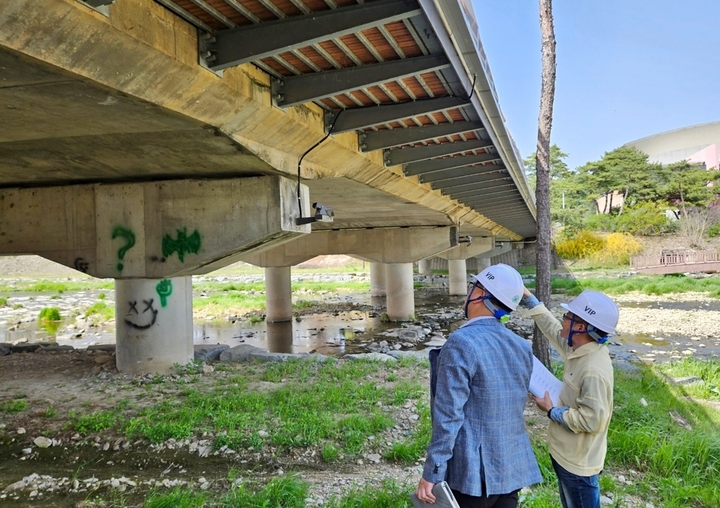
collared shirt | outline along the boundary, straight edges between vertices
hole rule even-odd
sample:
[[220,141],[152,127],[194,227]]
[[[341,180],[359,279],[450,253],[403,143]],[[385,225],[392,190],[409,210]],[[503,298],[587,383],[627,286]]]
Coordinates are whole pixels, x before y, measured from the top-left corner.
[[[451,488],[472,496],[505,494],[529,485],[543,481],[527,434],[523,415],[532,367],[532,349],[528,342],[510,331],[497,319],[473,319],[451,334],[441,351],[437,363],[437,377],[436,394],[432,405],[433,429],[431,442],[427,449],[423,478],[432,483],[446,480]],[[486,488],[484,493],[482,488],[483,480]]]
[[607,448],[607,435],[613,408],[613,368],[607,347],[594,342],[583,345],[574,351],[561,336],[562,325],[542,303],[525,312],[524,317],[532,317],[544,335],[548,338],[565,362],[563,384],[560,394],[559,404],[570,407],[562,416],[566,427],[554,421],[550,422],[548,429],[548,443],[550,453],[563,468],[572,473],[581,476],[591,476],[597,474],[603,469]]

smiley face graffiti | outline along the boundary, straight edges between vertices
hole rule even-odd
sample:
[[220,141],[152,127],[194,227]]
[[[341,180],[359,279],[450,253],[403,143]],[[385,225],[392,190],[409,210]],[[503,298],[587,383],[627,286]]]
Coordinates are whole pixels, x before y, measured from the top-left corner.
[[157,318],[158,312],[153,306],[153,299],[148,300],[143,300],[144,308],[141,313],[137,310],[137,301],[128,301],[129,308],[125,316],[124,321],[127,326],[137,329],[142,330],[148,329],[155,324]]

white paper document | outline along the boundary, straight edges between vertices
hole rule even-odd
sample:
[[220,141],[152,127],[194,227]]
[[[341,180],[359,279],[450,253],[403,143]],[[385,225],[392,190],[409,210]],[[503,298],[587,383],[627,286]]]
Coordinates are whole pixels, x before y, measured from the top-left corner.
[[553,405],[557,407],[562,384],[537,358],[533,356],[533,368],[530,380],[529,389],[534,396],[543,398],[545,391],[549,392]]

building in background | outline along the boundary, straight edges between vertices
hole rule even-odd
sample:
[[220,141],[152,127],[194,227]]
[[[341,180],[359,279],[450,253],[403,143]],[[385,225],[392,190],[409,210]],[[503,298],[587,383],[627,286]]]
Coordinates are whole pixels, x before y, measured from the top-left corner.
[[702,165],[707,169],[720,169],[720,121],[686,127],[660,133],[630,142],[625,145],[634,147],[649,155],[649,162],[657,162],[665,165],[686,160],[690,163]]

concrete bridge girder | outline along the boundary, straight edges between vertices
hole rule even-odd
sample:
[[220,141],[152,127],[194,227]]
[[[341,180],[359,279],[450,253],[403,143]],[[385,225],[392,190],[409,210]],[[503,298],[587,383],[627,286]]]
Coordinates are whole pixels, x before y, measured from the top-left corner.
[[[251,65],[243,65],[225,70],[222,78],[197,65],[197,31],[154,1],[115,2],[108,19],[78,2],[34,2],[27,0],[15,0],[7,10],[0,12],[0,46],[38,60],[63,71],[70,80],[80,80],[107,88],[110,99],[96,103],[120,103],[123,95],[139,99],[197,122],[212,127],[258,158],[273,170],[288,174],[296,171],[298,158],[324,136],[323,110],[312,103],[284,110],[272,107],[270,79],[266,73]],[[454,220],[461,216],[478,227],[484,227],[496,234],[518,238],[517,234],[429,188],[404,177],[399,167],[383,168],[382,152],[359,153],[356,133],[333,136],[306,157],[301,171],[304,178],[329,178],[346,177],[357,183],[379,189],[399,199],[425,207]],[[16,30],[16,19],[23,19],[23,31]],[[123,62],[120,67],[108,62]]]
[[470,245],[465,244],[467,243],[460,244],[452,248],[437,254],[437,256],[447,260],[465,260],[469,258],[478,256],[493,249],[495,245],[495,241],[494,238],[488,237],[486,238],[472,238],[472,241]]
[[458,243],[457,228],[453,226],[431,227],[316,231],[309,235],[265,251],[242,256],[243,261],[265,267],[266,281],[266,316],[269,321],[287,321],[292,319],[291,280],[291,267],[318,255],[329,254],[348,254],[371,262],[371,293],[376,295],[385,294],[388,318],[393,321],[402,321],[414,319],[414,292],[412,262],[453,247]]
[[484,258],[488,259],[511,251],[512,249],[512,242],[497,242],[500,244],[495,246],[491,249],[484,251],[473,256],[473,257]]
[[[232,254],[245,253],[273,246],[310,232],[310,225],[298,226],[293,223],[297,213],[296,182],[277,176],[266,176],[220,180],[186,180],[104,185],[99,184],[25,189],[0,189],[0,254],[36,254],[97,277],[118,279],[139,278],[160,279],[214,270],[233,262]],[[301,186],[302,197],[309,209],[308,188]]]
[[473,257],[490,250],[494,248],[494,238],[473,238],[471,245],[461,244],[453,248],[438,254],[438,257],[448,260],[448,268],[449,290],[449,295],[464,295],[467,291],[467,276],[466,259]]
[[293,266],[319,255],[330,254],[347,254],[370,262],[387,263],[410,263],[416,260],[436,254],[457,245],[457,228],[452,226],[437,227],[397,228],[348,230],[330,230],[316,231],[307,237],[300,237],[295,240],[267,250],[242,256],[242,260],[257,266],[267,267]]

